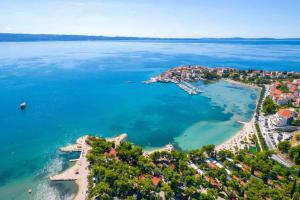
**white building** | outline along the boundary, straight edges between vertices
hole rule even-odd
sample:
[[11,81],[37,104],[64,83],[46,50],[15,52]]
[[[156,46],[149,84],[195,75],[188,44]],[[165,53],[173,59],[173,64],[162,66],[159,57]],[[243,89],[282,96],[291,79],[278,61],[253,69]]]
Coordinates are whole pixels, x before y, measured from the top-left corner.
[[275,126],[285,126],[289,124],[289,123],[296,115],[295,111],[292,109],[279,109],[279,110],[274,116],[272,122]]

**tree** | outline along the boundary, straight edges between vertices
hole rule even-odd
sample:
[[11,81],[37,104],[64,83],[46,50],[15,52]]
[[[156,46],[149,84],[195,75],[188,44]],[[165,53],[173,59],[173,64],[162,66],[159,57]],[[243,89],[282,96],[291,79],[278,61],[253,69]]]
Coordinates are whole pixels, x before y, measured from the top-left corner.
[[299,200],[300,198],[300,193],[299,192],[295,192],[293,195],[293,196],[292,200]]
[[288,153],[290,158],[294,160],[293,161],[297,164],[300,164],[300,145],[296,145],[298,146],[295,146],[289,149]]
[[278,143],[278,149],[282,152],[287,153],[289,150],[291,146],[290,142],[288,141],[282,141]]
[[218,157],[221,158],[219,159],[223,161],[227,158],[226,157],[232,158],[233,157],[233,153],[231,151],[227,150],[222,150],[218,152]]
[[112,195],[112,190],[107,183],[103,182],[100,182],[96,187],[94,191],[94,196],[99,196],[101,200],[102,199],[110,199],[111,193]]
[[201,148],[201,150],[206,152],[209,156],[213,156],[211,155],[213,154],[215,149],[215,145],[211,144],[210,145],[206,145]]
[[191,160],[198,162],[196,161],[202,161],[205,157],[203,153],[204,152],[198,149],[196,150],[191,151],[191,153],[189,155]]
[[277,109],[277,106],[271,98],[270,96],[267,96],[264,102],[263,101],[262,112],[265,113],[267,115],[271,114],[275,114]]
[[166,200],[167,199],[171,199],[172,195],[173,197],[173,192],[171,188],[168,184],[163,183],[161,187],[161,191],[163,191],[165,195]]
[[294,194],[296,189],[297,184],[296,179],[294,179],[293,184],[291,190],[290,195],[292,198]]
[[287,84],[283,83],[281,85],[277,86],[277,89],[285,93],[288,93],[289,92],[289,88],[288,88]]
[[246,186],[245,193],[245,195],[251,199],[265,199],[265,191],[267,188],[261,179],[251,178],[249,182]]

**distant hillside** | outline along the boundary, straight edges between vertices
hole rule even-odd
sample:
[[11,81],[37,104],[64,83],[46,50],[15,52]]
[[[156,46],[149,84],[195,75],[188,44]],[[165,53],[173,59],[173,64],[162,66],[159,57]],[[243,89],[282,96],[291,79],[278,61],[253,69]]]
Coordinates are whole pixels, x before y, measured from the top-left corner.
[[45,34],[24,34],[4,33],[0,33],[0,42],[18,42],[41,41],[95,41],[112,40],[125,41],[123,40],[130,41],[136,41],[171,42],[180,42],[203,43],[235,43],[258,44],[293,44],[300,45],[300,38],[288,38],[284,39],[264,38],[237,38],[239,37],[233,38],[158,38],[136,37],[115,37],[99,36],[77,35],[67,35]]

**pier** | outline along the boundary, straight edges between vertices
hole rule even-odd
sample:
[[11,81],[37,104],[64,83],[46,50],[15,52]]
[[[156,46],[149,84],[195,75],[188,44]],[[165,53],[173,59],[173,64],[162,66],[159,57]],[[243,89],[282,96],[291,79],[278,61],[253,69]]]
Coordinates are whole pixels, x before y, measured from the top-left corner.
[[203,91],[189,83],[187,82],[184,81],[180,82],[173,82],[186,92],[190,95],[196,95],[203,92]]
[[124,134],[120,134],[119,136],[112,138],[110,138],[106,139],[106,140],[115,144],[115,147],[119,146],[121,142],[125,140],[128,136],[126,133],[122,133]]
[[75,144],[69,145],[68,146],[59,148],[60,151],[63,152],[81,152],[82,150],[82,143],[86,140],[87,136],[82,136],[84,137],[79,137],[81,138],[77,139]]
[[78,200],[85,199],[87,191],[88,182],[87,178],[89,173],[89,168],[88,170],[89,163],[86,158],[86,154],[91,150],[91,146],[86,143],[88,136],[86,135],[87,136],[80,137],[76,142],[76,144],[70,145],[66,147],[63,147],[59,149],[62,152],[74,152],[78,151],[81,152],[79,158],[77,159],[70,160],[71,162],[75,162],[73,166],[60,173],[56,175],[52,176],[49,177],[50,180],[55,182],[58,181],[75,181],[78,186],[78,192],[74,199],[74,200]]
[[[78,190],[77,194],[74,199],[75,200],[81,200],[86,198],[88,186],[88,182],[87,178],[89,173],[89,163],[87,159],[86,158],[87,153],[91,150],[91,146],[86,142],[89,136],[85,135],[76,140],[76,143],[68,146],[59,148],[60,151],[68,153],[69,152],[80,152],[80,157],[77,159],[72,159],[68,161],[75,163],[74,164],[74,165],[62,172],[56,175],[52,176],[49,177],[50,180],[54,182],[65,181],[75,181],[75,182],[78,186]],[[106,140],[115,143],[115,147],[119,146],[121,142],[127,138],[127,134],[124,133],[112,138]]]

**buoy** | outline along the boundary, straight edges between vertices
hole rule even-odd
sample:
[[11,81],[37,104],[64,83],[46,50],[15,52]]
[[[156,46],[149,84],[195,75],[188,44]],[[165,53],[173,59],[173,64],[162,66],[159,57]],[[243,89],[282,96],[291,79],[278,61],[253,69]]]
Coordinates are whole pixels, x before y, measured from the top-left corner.
[[28,190],[29,195],[30,194],[32,193],[32,189],[30,187]]

